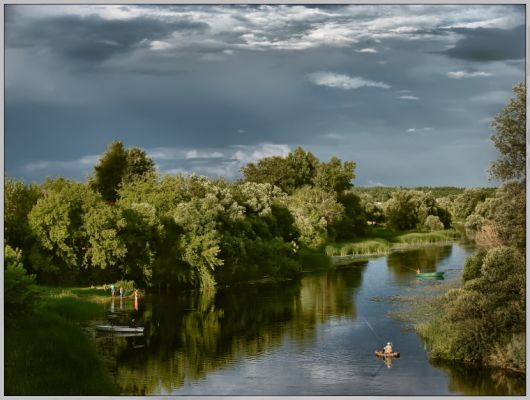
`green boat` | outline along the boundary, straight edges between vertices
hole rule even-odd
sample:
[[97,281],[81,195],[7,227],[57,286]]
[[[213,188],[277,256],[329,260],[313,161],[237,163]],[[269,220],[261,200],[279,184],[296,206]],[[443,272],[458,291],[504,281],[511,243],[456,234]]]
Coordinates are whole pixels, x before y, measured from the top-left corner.
[[423,278],[439,278],[444,276],[444,272],[427,272],[423,273],[418,273],[417,272],[416,277]]

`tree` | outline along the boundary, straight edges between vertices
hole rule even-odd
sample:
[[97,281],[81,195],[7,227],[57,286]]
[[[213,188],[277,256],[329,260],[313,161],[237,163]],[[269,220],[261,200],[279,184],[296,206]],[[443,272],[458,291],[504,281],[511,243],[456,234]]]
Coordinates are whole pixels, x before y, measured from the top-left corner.
[[293,185],[288,192],[291,193],[295,188],[300,188],[306,185],[310,185],[314,177],[320,161],[310,152],[306,152],[302,147],[298,147],[287,155],[286,160],[289,170],[292,175]]
[[306,186],[296,191],[289,197],[287,205],[289,209],[294,217],[296,226],[300,232],[300,241],[307,246],[311,248],[316,249],[325,244],[329,234],[328,226],[329,227],[343,216],[344,208],[336,199],[333,193],[330,193],[317,188],[313,188]]
[[496,132],[490,137],[501,154],[500,158],[493,162],[490,168],[490,178],[505,181],[513,179],[520,180],[524,179],[526,175],[526,87],[524,83],[520,83],[512,87],[516,97],[511,99],[504,109],[493,118],[492,126]]
[[[77,275],[81,266],[87,265],[86,252],[89,246],[89,236],[86,229],[85,221],[86,215],[102,201],[100,196],[83,184],[63,179],[59,179],[55,181],[47,181],[44,186],[44,196],[38,200],[28,216],[29,223],[37,239],[42,252],[52,257],[52,264],[34,265],[34,269],[48,270],[70,271]],[[55,189],[48,191],[50,187]]]
[[137,147],[133,147],[126,150],[126,157],[127,163],[122,180],[125,181],[130,181],[142,177],[155,174],[155,165],[153,161],[147,155],[144,150]]
[[8,245],[4,246],[4,312],[5,310],[4,320],[8,326],[14,322],[29,314],[33,311],[34,304],[38,297],[38,293],[35,287],[35,279],[34,275],[28,275],[22,264],[22,255],[20,250],[15,250]]
[[338,195],[338,202],[343,206],[344,210],[343,217],[332,225],[332,229],[335,231],[336,239],[339,240],[349,240],[359,236],[365,232],[367,225],[367,221],[362,203],[360,197],[351,192],[346,192]]
[[94,168],[94,172],[91,178],[90,183],[93,188],[100,193],[105,200],[114,202],[116,200],[118,187],[121,182],[127,167],[127,154],[121,141],[113,141],[107,148],[100,159],[98,163]]
[[[4,242],[14,248],[28,250],[34,245],[35,239],[28,222],[28,214],[41,196],[41,189],[35,184],[27,185],[22,181],[6,178],[4,186]],[[28,254],[24,254],[24,262],[27,263],[27,258]]]
[[340,193],[352,187],[352,180],[356,177],[354,172],[356,164],[352,161],[347,161],[343,163],[336,157],[332,157],[328,163],[320,163],[316,169],[316,173],[313,179],[314,186],[324,190]]
[[99,192],[105,200],[113,202],[118,198],[118,191],[121,184],[147,175],[154,174],[154,163],[146,154],[142,149],[134,147],[126,150],[122,141],[113,141],[107,148],[94,168],[93,175],[89,178],[89,182],[92,188]]
[[419,199],[413,191],[404,190],[400,190],[393,193],[391,198],[385,204],[385,211],[387,224],[394,229],[403,230],[413,229],[417,224],[419,220],[418,213]]

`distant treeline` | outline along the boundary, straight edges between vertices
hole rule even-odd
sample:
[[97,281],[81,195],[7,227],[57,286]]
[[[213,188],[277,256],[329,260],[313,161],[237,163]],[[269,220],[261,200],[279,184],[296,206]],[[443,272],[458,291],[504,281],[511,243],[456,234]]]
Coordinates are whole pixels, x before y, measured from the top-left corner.
[[[376,186],[372,187],[355,187],[351,190],[358,195],[365,193],[368,194],[377,202],[384,202],[388,200],[396,190],[413,190],[425,192],[430,192],[435,198],[439,198],[451,196],[455,197],[462,194],[467,189],[464,187],[440,186],[441,187],[435,186],[431,187],[429,186],[407,187],[400,186],[398,187]],[[485,188],[476,188],[487,191],[488,197],[492,197],[494,195],[496,188],[494,187],[489,187]]]

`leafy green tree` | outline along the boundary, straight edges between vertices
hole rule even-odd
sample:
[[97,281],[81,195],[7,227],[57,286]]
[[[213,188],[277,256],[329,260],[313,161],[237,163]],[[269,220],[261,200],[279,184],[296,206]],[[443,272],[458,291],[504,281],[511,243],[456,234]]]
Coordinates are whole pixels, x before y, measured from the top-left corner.
[[335,233],[335,235],[337,240],[349,240],[359,236],[366,232],[367,225],[367,221],[362,203],[360,197],[351,192],[346,192],[338,195],[337,201],[343,206],[344,212],[342,218],[336,222],[331,227]]
[[14,248],[22,249],[28,253],[23,255],[25,264],[28,264],[29,251],[35,244],[35,238],[31,230],[28,220],[28,214],[41,196],[41,190],[38,185],[34,184],[28,185],[21,181],[6,177],[4,185],[4,242]]
[[441,222],[439,217],[434,215],[428,215],[424,223],[424,226],[427,230],[431,231],[435,231],[444,229],[444,224]]
[[118,191],[121,183],[130,181],[155,174],[155,169],[154,162],[147,156],[144,150],[136,147],[125,149],[122,141],[113,141],[107,148],[94,168],[93,174],[89,180],[91,186],[100,193],[105,200],[113,202],[118,198]]
[[137,285],[143,287],[148,287],[152,285],[153,281],[153,271],[161,241],[165,240],[165,227],[156,212],[155,207],[146,203],[137,203],[128,208],[124,209],[122,213],[124,224],[120,237],[124,244],[126,251],[121,268],[125,278],[134,280]]
[[155,165],[152,159],[149,158],[144,150],[140,148],[136,147],[126,149],[126,155],[127,163],[122,181],[128,181],[155,174]]
[[249,163],[241,169],[246,181],[260,183],[268,183],[277,186],[290,195],[296,190],[305,186],[313,186],[321,189],[339,193],[353,187],[351,182],[355,177],[355,162],[351,161],[344,162],[333,156],[330,161],[326,163],[321,162],[310,152],[306,152],[303,148],[299,147],[284,157],[276,156],[260,159],[257,164]]
[[512,181],[504,184],[498,189],[496,198],[490,218],[500,238],[505,244],[515,246],[524,251],[526,244],[526,227],[525,223],[526,217],[526,197],[525,182]]
[[385,216],[384,211],[381,205],[377,202],[374,199],[369,193],[361,192],[360,197],[361,203],[367,222],[373,225],[377,225],[383,223],[385,220]]
[[499,114],[495,116],[492,122],[492,126],[496,132],[490,137],[501,154],[500,158],[492,163],[490,170],[490,175],[492,179],[498,179],[504,181],[513,179],[518,180],[524,179],[526,175],[526,87],[524,83],[520,83],[512,87],[516,97],[511,99],[508,104]]
[[356,164],[352,161],[347,161],[343,163],[337,157],[332,157],[329,162],[319,164],[316,169],[316,173],[313,179],[314,186],[323,190],[337,192],[335,193],[340,193],[352,187],[352,181],[355,177],[355,172],[354,174]]
[[284,157],[276,156],[271,157],[267,157],[260,160],[255,164],[253,162],[248,164],[241,169],[246,181],[260,183],[268,183],[279,187],[284,191],[288,193],[291,192],[295,185],[295,175],[288,165],[287,161]]
[[86,232],[88,242],[84,256],[84,265],[96,266],[102,269],[109,267],[115,266],[122,263],[127,253],[127,248],[122,237],[122,232],[126,226],[126,222],[122,215],[122,209],[112,206],[100,201],[96,206],[89,208],[83,218],[83,228]]
[[337,202],[336,197],[332,194],[317,188],[305,187],[296,191],[289,197],[287,206],[294,217],[296,226],[300,233],[300,241],[309,248],[316,249],[324,245],[329,236],[328,226],[329,227],[343,216],[344,208],[341,204]]
[[413,229],[417,225],[419,220],[418,211],[420,200],[415,192],[407,190],[398,190],[392,194],[392,196],[385,204],[385,212],[387,223],[392,229],[405,230]]
[[94,173],[90,180],[90,183],[93,188],[100,193],[105,200],[114,202],[117,198],[117,191],[127,168],[127,153],[122,142],[120,141],[113,141],[107,148],[101,157],[98,163],[94,168]]
[[[64,179],[58,181],[55,186],[61,188],[57,190],[46,190],[42,198],[38,200],[28,217],[30,225],[38,240],[41,247],[53,257],[53,266],[38,266],[39,268],[54,267],[73,269],[79,268],[83,265],[89,238],[84,225],[84,219],[89,210],[96,206],[99,196],[93,192],[85,185]],[[49,181],[47,187],[54,186],[54,182]]]
[[35,287],[35,279],[34,275],[28,275],[22,264],[22,255],[20,250],[15,250],[7,244],[4,248],[4,319],[8,327],[17,321],[33,312],[34,304],[38,297],[38,293]]
[[494,196],[491,190],[479,188],[468,188],[461,194],[455,199],[454,206],[454,211],[456,217],[465,219],[474,212],[476,206],[481,202],[485,201],[486,198]]
[[303,186],[311,184],[314,178],[319,165],[319,159],[310,152],[306,152],[302,147],[297,147],[296,149],[288,154],[286,158],[286,163],[292,177],[293,185],[290,187],[288,192],[291,193],[294,189],[303,187]]

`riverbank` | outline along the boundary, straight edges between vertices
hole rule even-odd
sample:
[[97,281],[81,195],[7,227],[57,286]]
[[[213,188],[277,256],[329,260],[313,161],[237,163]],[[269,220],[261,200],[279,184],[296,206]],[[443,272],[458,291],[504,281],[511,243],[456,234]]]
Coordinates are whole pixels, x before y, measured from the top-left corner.
[[104,310],[100,305],[109,297],[107,292],[101,288],[57,288],[38,286],[39,299],[35,306],[34,313],[5,328],[5,370],[4,383],[6,395],[92,395],[119,395],[119,389],[111,380],[110,375],[96,350],[95,345],[83,331],[81,326],[104,318]]
[[[448,339],[446,326],[444,328],[441,318],[446,312],[446,299],[449,294],[455,293],[463,287],[460,273],[451,279],[424,286],[419,286],[405,296],[401,295],[396,298],[390,299],[392,303],[398,305],[398,309],[389,313],[390,317],[405,323],[421,337],[427,347],[431,361],[440,365],[451,364],[474,365],[478,367],[491,369],[492,380],[504,375],[495,373],[500,371],[524,375],[526,374],[525,366],[525,339],[523,334],[515,344],[504,349],[501,355],[499,348],[492,348],[490,354],[483,360],[470,360],[460,359],[457,354],[451,358],[447,357],[441,358],[432,355],[431,343],[434,339],[439,344]],[[507,360],[513,361],[515,353],[520,353],[522,358],[517,365],[511,365]],[[478,337],[481,332],[469,333]]]
[[455,230],[447,230],[431,232],[408,232],[404,233],[385,229],[378,229],[371,232],[371,236],[364,238],[360,238],[356,241],[344,243],[331,243],[326,246],[324,250],[326,255],[330,257],[332,266],[345,265],[354,260],[387,255],[393,252],[408,250],[435,245],[445,245],[450,244],[460,238],[460,234]]

